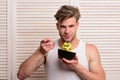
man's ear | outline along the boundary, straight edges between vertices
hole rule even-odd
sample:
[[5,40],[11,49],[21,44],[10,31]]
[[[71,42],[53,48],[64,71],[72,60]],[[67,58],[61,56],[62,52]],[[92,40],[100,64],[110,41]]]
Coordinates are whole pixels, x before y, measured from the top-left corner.
[[57,30],[59,25],[57,22],[56,25]]
[[79,28],[80,24],[81,23],[77,22],[77,28]]

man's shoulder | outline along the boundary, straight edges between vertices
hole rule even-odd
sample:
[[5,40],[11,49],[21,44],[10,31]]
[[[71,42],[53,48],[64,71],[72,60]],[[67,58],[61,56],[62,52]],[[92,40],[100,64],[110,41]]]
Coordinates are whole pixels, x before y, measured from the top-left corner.
[[86,47],[87,51],[96,51],[97,49],[97,48],[94,44],[86,43]]
[[89,60],[96,58],[100,55],[99,54],[97,47],[93,44],[91,44],[87,43],[86,46],[86,53]]

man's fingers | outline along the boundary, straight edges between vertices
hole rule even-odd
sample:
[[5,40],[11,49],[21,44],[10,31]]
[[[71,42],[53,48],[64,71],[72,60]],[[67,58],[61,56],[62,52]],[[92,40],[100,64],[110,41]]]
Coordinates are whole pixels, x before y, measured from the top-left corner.
[[67,63],[68,64],[72,62],[72,60],[68,60],[64,58],[62,58],[63,62]]
[[74,60],[78,60],[77,54],[76,56],[75,54]]
[[46,53],[50,50],[54,48],[54,44],[53,40],[52,42],[50,38],[46,38],[42,40],[40,44],[40,48],[43,53]]
[[42,41],[41,46],[50,46],[54,45],[54,42],[50,41],[48,42],[43,42]]
[[46,38],[41,41],[44,43],[46,43],[51,41],[51,39],[50,38]]
[[76,54],[73,60],[68,60],[64,58],[62,58],[63,62],[67,64],[71,64],[77,61],[78,60],[78,56],[77,58]]

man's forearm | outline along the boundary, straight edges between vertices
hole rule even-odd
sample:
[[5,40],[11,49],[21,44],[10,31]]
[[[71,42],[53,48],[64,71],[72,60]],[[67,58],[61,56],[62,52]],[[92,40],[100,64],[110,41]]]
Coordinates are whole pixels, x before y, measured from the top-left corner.
[[106,73],[102,72],[104,74],[100,74],[94,73],[89,71],[83,67],[78,67],[75,71],[80,77],[82,80],[106,80],[105,78],[105,74]]
[[22,63],[18,72],[18,78],[22,78],[22,79],[27,77],[31,75],[38,67],[44,63],[45,59],[44,55],[38,50],[36,52],[32,54],[33,55],[29,57],[26,61]]

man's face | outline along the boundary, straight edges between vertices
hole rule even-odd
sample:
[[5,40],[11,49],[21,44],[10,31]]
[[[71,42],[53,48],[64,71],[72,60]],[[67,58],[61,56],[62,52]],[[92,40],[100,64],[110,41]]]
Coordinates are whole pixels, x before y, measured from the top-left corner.
[[77,22],[75,17],[70,17],[72,18],[69,18],[60,23],[57,23],[57,28],[59,32],[59,34],[62,40],[66,42],[71,42],[76,38],[76,34],[79,23]]

